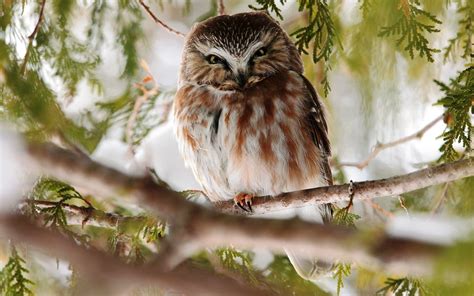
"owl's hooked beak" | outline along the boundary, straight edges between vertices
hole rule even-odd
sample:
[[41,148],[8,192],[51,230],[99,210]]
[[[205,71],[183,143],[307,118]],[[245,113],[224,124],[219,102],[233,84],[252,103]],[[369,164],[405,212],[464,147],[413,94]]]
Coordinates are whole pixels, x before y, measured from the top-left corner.
[[245,72],[241,71],[238,71],[237,76],[236,74],[235,80],[239,86],[239,87],[243,88],[247,83],[247,80],[248,78]]

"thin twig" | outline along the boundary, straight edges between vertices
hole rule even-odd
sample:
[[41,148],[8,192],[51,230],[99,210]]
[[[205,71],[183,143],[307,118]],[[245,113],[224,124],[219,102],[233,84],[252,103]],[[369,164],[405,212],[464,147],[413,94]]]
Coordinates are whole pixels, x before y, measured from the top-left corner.
[[402,208],[403,208],[407,215],[408,216],[410,217],[409,211],[408,210],[404,203],[404,200],[402,196],[398,196],[399,203]]
[[357,163],[353,162],[342,162],[338,164],[341,166],[345,166],[356,167],[361,170],[369,165],[369,164],[382,150],[396,146],[407,142],[415,139],[419,139],[431,128],[439,121],[442,120],[444,115],[440,115],[420,130],[415,133],[410,135],[391,142],[385,143],[377,143],[374,147],[372,151],[365,160]]
[[[139,89],[143,94],[137,98],[134,105],[132,112],[127,122],[126,131],[125,130],[126,137],[126,141],[129,146],[133,154],[133,129],[137,118],[142,106],[147,100],[153,96],[158,95],[159,87],[151,72],[147,63],[143,60],[140,61],[141,66],[147,74],[147,75],[142,81],[135,84],[135,87]],[[146,84],[150,79],[154,86],[150,89],[147,89]]]
[[39,30],[39,29],[44,17],[44,10],[46,2],[46,0],[43,0],[41,3],[39,15],[38,20],[32,33],[28,36],[28,40],[29,40],[26,52],[20,70],[20,71],[24,76],[26,69],[26,65],[29,58],[31,49],[33,45],[34,44],[32,44]]
[[[113,228],[122,223],[128,221],[139,221],[137,222],[145,221],[146,218],[140,216],[134,217],[123,216],[113,213],[109,213],[90,207],[85,207],[62,203],[60,205],[65,213],[68,225],[83,225],[85,221],[89,225],[96,226]],[[28,204],[31,204],[38,208],[45,208],[58,206],[60,202],[41,200],[37,200],[27,199],[23,204],[19,204],[21,209]]]
[[168,31],[182,37],[184,37],[187,35],[177,30],[172,28],[166,24],[166,23],[161,20],[151,11],[150,7],[146,5],[143,1],[144,0],[139,0],[140,5],[144,8],[149,15],[154,21],[156,23],[160,25]]
[[387,218],[388,218],[392,219],[394,216],[394,214],[386,210],[377,203],[371,200],[365,200],[364,202],[368,204],[375,210],[380,213]]
[[218,0],[218,14],[220,15],[224,15],[226,14],[225,9],[225,7],[224,0]]
[[431,215],[436,214],[434,213],[438,213],[437,212],[444,200],[450,183],[448,181],[443,187],[439,196],[435,201],[435,205],[431,211]]

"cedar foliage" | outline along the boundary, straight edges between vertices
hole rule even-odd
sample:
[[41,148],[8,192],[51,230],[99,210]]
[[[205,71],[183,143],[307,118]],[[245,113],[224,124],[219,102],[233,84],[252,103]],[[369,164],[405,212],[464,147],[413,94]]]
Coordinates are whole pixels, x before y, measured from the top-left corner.
[[[79,0],[9,0],[0,2],[0,118],[13,124],[31,140],[46,141],[56,137],[66,147],[92,153],[109,129],[120,127],[126,140],[125,127],[138,97],[148,96],[133,125],[130,145],[138,145],[151,129],[165,121],[163,107],[172,100],[174,89],[154,91],[155,85],[146,66],[140,62],[140,45],[148,42],[143,23],[147,16],[136,1],[93,1],[79,23],[77,12],[86,11]],[[439,59],[463,61],[465,69],[447,83],[439,81],[438,77],[431,77],[444,93],[437,103],[445,108],[446,129],[440,136],[443,140],[439,162],[453,161],[469,153],[472,145],[472,118],[474,102],[473,34],[474,6],[470,1],[418,0],[359,0],[360,23],[343,25],[339,1],[319,0],[298,0],[294,10],[300,17],[288,27],[298,49],[309,57],[306,68],[316,64],[317,73],[312,73],[318,83],[317,88],[328,95],[330,70],[343,62],[356,77],[370,76],[370,65],[380,61],[379,48],[388,47],[389,60],[399,53],[410,63],[426,68]],[[160,246],[160,241],[166,234],[166,225],[146,211],[122,204],[119,196],[104,200],[91,195],[84,196],[68,184],[56,180],[41,178],[29,195],[30,202],[24,211],[30,216],[43,219],[45,226],[55,228],[79,243],[105,250],[132,264],[140,264],[150,261]],[[333,276],[337,281],[337,294],[341,293],[345,281],[364,277],[366,286],[356,286],[360,293],[408,295],[430,295],[435,288],[439,291],[474,292],[469,284],[472,268],[472,250],[472,240],[458,243],[439,263],[439,267],[433,279],[423,280],[387,275],[384,283],[374,273],[348,264],[336,263]],[[262,271],[253,267],[253,253],[228,247],[201,253],[192,259],[208,267],[218,269],[209,257],[218,256],[221,268],[240,275],[252,285],[263,285],[282,295],[327,295],[315,284],[297,276],[287,257],[277,256]],[[474,214],[474,203],[469,198],[474,188],[472,178],[403,195],[406,205],[412,211],[429,212],[433,207],[432,196],[438,196],[445,201],[442,208],[445,212],[469,216]],[[0,271],[0,293],[6,295],[29,295],[45,280],[40,273],[31,274],[19,253],[13,246],[6,264]],[[97,75],[105,54],[100,52],[110,36],[123,61],[118,77],[125,87],[120,94],[104,98],[107,86]],[[67,207],[72,205],[92,210],[98,215],[107,215],[111,211],[122,219],[113,227],[88,226],[86,219],[81,225],[68,225]],[[69,118],[63,110],[64,101],[74,100],[84,83],[94,96],[103,98],[92,111],[86,111],[78,120]],[[457,5],[458,29],[443,48],[437,48],[431,40],[443,30],[444,14],[448,5]],[[267,10],[284,23],[283,7],[289,4],[284,0],[256,0],[248,7],[259,10]],[[335,212],[335,223],[353,228],[360,217],[343,207]],[[217,13],[217,1],[211,0],[209,11],[196,19],[201,21]],[[441,275],[460,269],[460,280],[445,282]],[[157,10],[174,5],[173,1],[151,1]],[[33,27],[25,25],[21,17],[30,17],[39,28],[31,35]],[[361,78],[361,87],[367,90],[366,97],[371,98],[371,84]],[[194,7],[190,0],[181,9],[184,18]],[[342,170],[337,168],[337,182],[347,182]],[[35,201],[51,201],[52,205],[45,207],[36,206]],[[77,25],[86,26],[82,34],[72,29]],[[71,278],[69,290],[74,291],[77,283]],[[398,209],[395,201],[390,209]]]

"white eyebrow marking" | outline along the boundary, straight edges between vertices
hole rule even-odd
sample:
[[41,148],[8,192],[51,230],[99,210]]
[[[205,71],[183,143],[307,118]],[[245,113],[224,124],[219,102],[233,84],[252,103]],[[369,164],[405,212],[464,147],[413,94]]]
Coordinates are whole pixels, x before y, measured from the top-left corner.
[[214,54],[226,60],[226,61],[233,72],[237,72],[240,69],[247,69],[247,65],[249,61],[257,50],[263,46],[263,42],[259,41],[254,43],[247,49],[242,57],[236,57],[230,53],[225,49],[217,47],[210,48],[205,54],[206,55]]

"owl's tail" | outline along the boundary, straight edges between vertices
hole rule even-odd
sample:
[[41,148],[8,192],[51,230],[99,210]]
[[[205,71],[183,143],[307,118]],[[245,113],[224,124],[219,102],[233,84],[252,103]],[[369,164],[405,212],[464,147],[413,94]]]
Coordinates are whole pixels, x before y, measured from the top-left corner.
[[[323,277],[330,276],[335,266],[330,262],[319,259],[314,258],[309,254],[305,254],[305,252],[295,252],[291,250],[286,249],[287,256],[298,274],[303,278],[309,280],[315,280],[319,279]],[[334,208],[333,208],[332,204],[327,204],[319,206],[319,210],[323,220],[324,224],[328,224],[332,222],[333,212]]]

